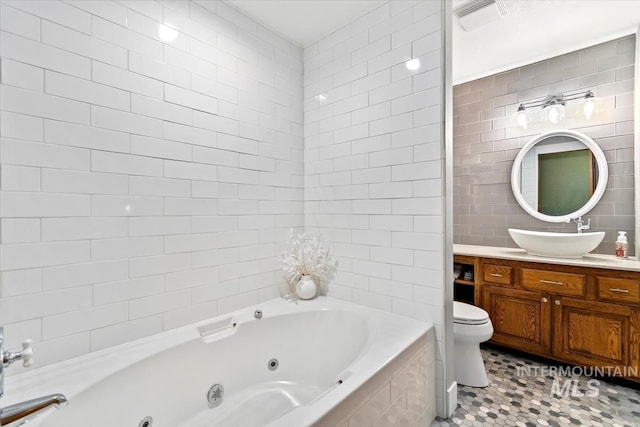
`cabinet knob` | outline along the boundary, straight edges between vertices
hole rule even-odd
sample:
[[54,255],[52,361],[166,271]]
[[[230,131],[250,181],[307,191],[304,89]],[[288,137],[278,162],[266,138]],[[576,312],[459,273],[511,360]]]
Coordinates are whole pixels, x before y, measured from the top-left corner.
[[559,305],[557,306],[561,305],[561,301],[559,300],[555,300],[555,305]]
[[545,297],[543,297],[542,300],[543,303],[547,303],[548,301],[549,300]]

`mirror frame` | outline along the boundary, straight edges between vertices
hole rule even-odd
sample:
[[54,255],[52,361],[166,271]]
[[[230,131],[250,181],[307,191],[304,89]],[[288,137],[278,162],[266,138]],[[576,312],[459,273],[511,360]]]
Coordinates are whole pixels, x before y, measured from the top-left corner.
[[[600,147],[589,137],[579,132],[568,130],[553,130],[536,136],[525,144],[516,157],[513,164],[511,174],[511,183],[512,191],[519,205],[530,215],[540,220],[553,223],[568,222],[575,218],[581,217],[593,209],[600,200],[605,191],[608,179],[608,165],[604,154]],[[522,161],[529,151],[538,143],[548,138],[558,136],[564,136],[576,139],[586,145],[593,154],[597,163],[598,171],[598,179],[594,193],[584,206],[577,210],[566,215],[552,216],[539,212],[527,203],[522,194],[520,186]]]

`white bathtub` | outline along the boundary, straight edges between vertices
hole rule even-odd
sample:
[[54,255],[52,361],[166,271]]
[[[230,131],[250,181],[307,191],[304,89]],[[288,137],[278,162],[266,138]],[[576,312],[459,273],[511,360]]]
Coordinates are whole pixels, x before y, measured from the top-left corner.
[[[433,339],[432,325],[329,298],[302,302],[278,299],[192,325],[6,378],[3,406],[52,393],[64,393],[69,401],[68,406],[35,419],[29,426],[54,427],[137,427],[145,417],[153,417],[153,427],[211,427],[310,426],[323,419],[376,374],[419,340]],[[219,406],[211,408],[206,393],[215,383],[224,386],[224,398]],[[279,365],[273,371],[268,365],[274,358]],[[262,311],[262,319],[256,319],[253,312],[257,309]]]

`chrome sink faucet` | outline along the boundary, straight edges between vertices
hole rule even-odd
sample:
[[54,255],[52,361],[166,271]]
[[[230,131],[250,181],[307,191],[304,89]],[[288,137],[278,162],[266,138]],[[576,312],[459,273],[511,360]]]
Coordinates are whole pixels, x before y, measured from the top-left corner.
[[578,217],[577,219],[573,219],[573,220],[577,225],[577,232],[581,234],[583,230],[589,230],[590,228],[590,223],[591,219],[589,217],[586,224],[584,224],[582,217]]
[[[52,394],[38,398],[29,400],[5,407],[0,408],[0,426],[17,426],[22,425],[49,409],[62,407],[67,404],[67,400],[65,396],[61,394]],[[4,369],[17,361],[22,360],[25,367],[30,366],[33,362],[33,350],[31,347],[31,340],[25,340],[22,344],[23,348],[21,352],[14,352],[4,351],[4,330],[0,326],[0,398],[4,392],[3,386],[4,382]]]

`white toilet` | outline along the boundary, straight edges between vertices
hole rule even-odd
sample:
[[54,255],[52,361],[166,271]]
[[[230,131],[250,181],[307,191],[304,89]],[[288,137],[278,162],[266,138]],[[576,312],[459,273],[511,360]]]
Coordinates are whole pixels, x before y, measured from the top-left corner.
[[479,344],[490,339],[493,334],[493,326],[486,311],[478,307],[465,303],[454,301],[453,313],[454,321],[453,327],[454,337],[454,377],[458,384],[475,387],[486,387],[489,383],[484,364],[480,351]]

